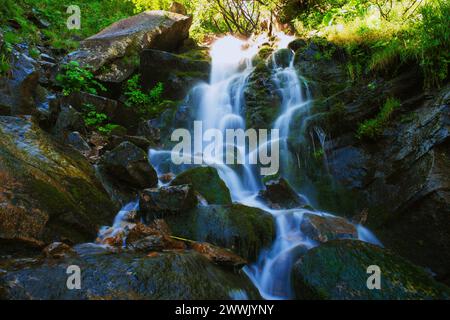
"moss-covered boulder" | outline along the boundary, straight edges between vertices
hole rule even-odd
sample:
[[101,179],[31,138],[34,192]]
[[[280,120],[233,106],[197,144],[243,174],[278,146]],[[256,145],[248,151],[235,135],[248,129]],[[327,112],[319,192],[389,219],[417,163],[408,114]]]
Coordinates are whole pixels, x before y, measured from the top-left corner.
[[[230,299],[242,295],[255,299],[259,298],[257,291],[242,271],[233,272],[215,265],[206,258],[195,252],[175,253],[155,253],[149,256],[139,253],[122,253],[118,254],[107,252],[99,247],[92,248],[86,247],[78,250],[80,255],[58,260],[54,259],[39,260],[22,269],[10,271],[0,276],[0,298],[7,299],[79,299],[83,300],[140,299]],[[81,270],[81,290],[68,290],[66,286],[67,278],[66,270],[69,265],[78,265]]]
[[278,115],[281,101],[280,97],[276,92],[276,87],[272,79],[272,70],[267,66],[266,59],[259,58],[254,62],[256,63],[255,68],[251,75],[249,76],[247,85],[244,92],[245,102],[246,103],[245,114],[246,124],[247,128],[264,129],[270,128],[271,125]]
[[177,185],[189,184],[193,186],[194,190],[200,194],[209,204],[231,204],[231,196],[228,188],[220,177],[216,169],[211,167],[197,167],[188,170],[178,175],[171,183],[172,186]]
[[80,43],[80,49],[68,55],[65,61],[71,61],[75,60],[80,62],[82,66],[91,66],[93,70],[98,73],[97,76],[100,80],[110,82],[121,82],[131,75],[139,64],[139,53],[144,49],[152,48],[162,50],[174,50],[181,46],[184,40],[188,38],[190,28],[192,21],[192,17],[182,15],[175,13],[159,10],[151,11],[149,10],[136,15],[116,22],[101,31],[97,34],[86,39]]
[[230,205],[216,205],[202,206],[181,214],[166,216],[165,220],[172,230],[173,235],[197,241],[208,242],[218,246],[230,249],[247,260],[252,261],[256,260],[262,248],[270,246],[275,236],[275,227],[273,218],[270,214],[260,209],[249,207],[239,204],[234,204]]
[[269,59],[268,64],[270,68],[288,68],[294,56],[294,54],[292,50],[287,48],[286,49],[282,49],[278,50],[273,53],[272,54]]
[[111,222],[117,210],[96,178],[91,166],[80,153],[69,147],[61,146],[32,122],[31,118],[5,117],[0,118],[0,240],[19,241],[36,244],[66,239],[74,242],[89,241],[93,240],[100,226]]
[[[304,299],[450,299],[450,289],[434,280],[425,270],[388,251],[376,246],[356,240],[334,240],[310,250],[294,265],[293,272],[294,285],[297,298]],[[374,265],[379,266],[381,273],[381,289],[368,289],[367,284],[368,279],[372,273],[367,272],[368,267]]]

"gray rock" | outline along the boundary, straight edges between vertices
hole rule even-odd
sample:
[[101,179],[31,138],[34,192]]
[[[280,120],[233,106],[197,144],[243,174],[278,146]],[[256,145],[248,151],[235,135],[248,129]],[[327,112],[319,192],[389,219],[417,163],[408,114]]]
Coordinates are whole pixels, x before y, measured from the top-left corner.
[[[297,299],[325,299],[344,300],[351,299],[374,300],[382,300],[399,299],[403,300],[414,299],[450,299],[450,289],[434,280],[425,270],[396,255],[391,252],[367,243],[355,240],[335,240],[314,248],[301,257],[293,269],[293,279]],[[379,266],[381,273],[381,290],[370,290],[367,286],[368,272],[368,266]]]
[[90,152],[91,148],[81,135],[79,132],[75,131],[70,133],[69,133],[66,138],[66,143],[72,146],[79,151],[83,153]]
[[36,61],[27,55],[26,51],[20,52],[14,49],[11,55],[10,71],[11,77],[0,77],[0,112],[4,115],[28,115],[35,114],[36,110],[35,106],[37,102],[37,92],[39,85],[39,73],[35,67]]
[[111,222],[117,212],[117,208],[113,204],[95,176],[91,166],[82,155],[72,149],[56,143],[51,137],[32,122],[30,118],[0,117],[0,178],[2,182],[0,186],[0,239],[39,246],[44,242],[49,242],[64,238],[76,243],[83,241],[92,241],[97,233],[99,227]]
[[165,216],[165,214],[171,214],[182,213],[195,207],[198,202],[192,186],[188,185],[177,185],[179,186],[159,187],[161,188],[146,189],[140,192],[140,197],[139,206],[141,215],[148,221],[152,220],[155,218],[161,218]]
[[340,217],[322,216],[310,213],[305,213],[300,227],[303,233],[310,238],[316,241],[324,243],[331,240],[342,239],[358,239],[358,233],[356,227],[351,223],[345,219]]
[[86,128],[82,114],[74,109],[71,105],[62,105],[55,124],[53,129],[53,133],[60,139],[65,140],[67,135],[71,132],[75,131],[80,132],[84,134],[86,133]]
[[82,66],[91,66],[94,71],[98,71],[102,66],[107,66],[104,71],[100,72],[98,76],[104,81],[119,82],[125,80],[130,73],[137,65],[139,54],[143,49],[153,48],[161,50],[174,50],[181,44],[184,39],[188,38],[189,29],[193,18],[175,13],[163,11],[146,11],[136,15],[119,21],[106,28],[97,34],[81,42],[80,49],[68,55],[65,61],[78,60]]
[[287,181],[283,178],[276,178],[268,181],[264,183],[266,189],[260,191],[259,195],[263,200],[267,202],[270,207],[274,208],[290,209],[300,207],[306,204],[304,200],[294,191]]
[[249,207],[239,204],[232,204],[230,205],[218,205],[200,206],[196,208],[176,214],[165,216],[165,220],[171,229],[174,236],[178,236],[189,239],[202,242],[208,242],[217,246],[229,249],[245,259],[249,261],[256,261],[262,249],[266,248],[270,246],[275,236],[275,223],[271,214],[260,209]]
[[[120,299],[231,299],[233,292],[240,291],[245,293],[249,298],[258,299],[259,295],[254,287],[243,273],[227,270],[215,265],[196,252],[180,252],[156,253],[152,256],[147,256],[141,253],[126,253],[114,254],[104,249],[94,248],[87,245],[78,248],[79,256],[71,257],[57,261],[50,259],[31,264],[26,268],[13,270],[0,277],[0,288],[1,298],[8,299],[75,299],[79,300]],[[67,290],[65,284],[67,280],[67,265],[77,265],[82,269],[81,290]]]
[[133,188],[139,188],[139,189],[157,186],[158,180],[156,172],[150,164],[146,154],[143,150],[131,143],[127,141],[122,143],[112,150],[105,153],[102,158],[100,163],[103,165],[108,173],[117,180],[127,184]]
[[209,77],[210,63],[208,61],[191,58],[187,55],[178,55],[163,51],[155,50],[142,50],[140,57],[140,72],[142,75],[142,82],[145,88],[149,90],[159,82],[163,83],[165,89],[164,93],[167,98],[176,100],[183,99],[194,84],[203,81],[207,81]]

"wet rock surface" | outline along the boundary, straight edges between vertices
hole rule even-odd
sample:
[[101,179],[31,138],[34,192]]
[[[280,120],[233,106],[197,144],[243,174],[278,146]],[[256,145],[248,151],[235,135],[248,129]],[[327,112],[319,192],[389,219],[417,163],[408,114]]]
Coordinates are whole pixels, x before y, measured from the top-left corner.
[[[302,299],[362,299],[366,300],[379,299],[450,299],[450,289],[434,280],[425,270],[390,252],[373,245],[355,240],[334,240],[308,251],[294,266],[293,275],[297,298]],[[368,273],[367,268],[374,265],[379,266],[381,273],[381,290],[369,290],[367,286]]]
[[266,247],[270,246],[275,236],[275,226],[273,218],[270,214],[260,209],[249,207],[239,204],[233,204],[231,205],[218,205],[200,206],[187,212],[176,215],[166,216],[165,220],[172,230],[174,235],[202,242],[208,242],[217,246],[230,249],[237,254],[249,261],[255,261],[258,257],[261,250]]
[[210,68],[210,63],[203,59],[201,60],[194,57],[190,57],[188,54],[180,55],[158,50],[143,50],[140,55],[140,72],[142,75],[142,82],[147,90],[151,89],[159,82],[163,83],[165,90],[165,96],[170,99],[178,100],[183,99],[191,88],[197,83],[208,80]]
[[191,185],[177,185],[179,186],[159,187],[161,188],[146,189],[140,192],[140,199],[139,203],[141,215],[145,220],[150,221],[156,217],[160,218],[167,214],[175,214],[177,213],[182,214],[186,211],[195,208],[198,202],[197,198]]
[[[243,292],[250,298],[259,298],[258,293],[243,273],[226,270],[213,264],[206,258],[195,252],[179,253],[175,252],[159,253],[148,256],[137,253],[111,253],[109,250],[87,244],[77,248],[78,256],[67,258],[61,261],[50,259],[27,264],[27,268],[10,271],[0,277],[0,291],[3,299],[78,299],[85,300],[150,299],[232,299],[234,291]],[[82,285],[81,290],[68,290],[66,286],[67,278],[67,265],[78,265],[82,271],[81,281]]]
[[267,202],[270,207],[274,209],[290,209],[300,207],[306,204],[300,197],[292,188],[287,181],[283,178],[279,178],[277,179],[272,179],[264,183],[265,190],[260,191],[259,195],[263,200]]
[[210,204],[231,204],[231,196],[228,188],[219,176],[219,175],[216,169],[211,167],[197,167],[185,171],[177,176],[171,183],[172,186],[183,184],[188,184],[192,185],[193,189],[200,194]]
[[158,181],[157,175],[155,170],[149,163],[146,153],[141,149],[130,142],[125,141],[112,150],[105,153],[101,161],[101,165],[105,168],[109,175],[113,176],[116,179],[132,187],[139,188],[144,188],[156,186]]
[[39,84],[39,72],[37,68],[37,62],[28,55],[28,48],[23,48],[19,50],[14,49],[11,55],[10,72],[8,77],[0,76],[0,116],[35,114],[37,112],[36,105],[41,99],[39,92],[42,89]]
[[109,223],[114,216],[117,210],[95,177],[93,169],[81,154],[69,147],[65,147],[53,141],[51,137],[40,129],[29,117],[0,117],[0,173],[2,182],[0,186],[0,238],[27,242],[32,244],[36,242],[49,242],[57,240],[63,237],[75,242],[88,241],[96,234],[99,226]]
[[[298,41],[291,46],[296,50],[295,66],[299,73],[308,80],[314,101],[305,129],[295,125],[291,127],[290,150],[295,154],[312,154],[317,148],[305,147],[305,141],[298,137],[307,137],[311,144],[319,144],[315,131],[319,127],[327,134],[320,161],[311,156],[296,174],[301,181],[309,181],[310,185],[303,190],[317,189],[315,193],[309,194],[322,210],[351,215],[367,210],[367,226],[378,235],[382,242],[397,253],[424,267],[430,268],[437,274],[437,278],[448,283],[450,227],[447,220],[449,199],[448,188],[448,164],[449,118],[449,85],[425,93],[423,89],[423,78],[417,67],[403,68],[388,75],[365,74],[358,79],[351,78],[346,69],[348,58],[339,46],[329,43],[315,43],[311,41]],[[394,113],[391,120],[377,139],[365,140],[356,138],[357,125],[376,115],[388,97],[394,97],[402,103]],[[328,58],[318,59],[314,57],[325,52],[331,53]]]
[[356,227],[345,219],[340,217],[330,216],[321,216],[314,214],[309,213],[305,213],[300,227],[303,233],[310,238],[316,241],[324,243],[331,240],[342,239],[357,239],[358,235]]

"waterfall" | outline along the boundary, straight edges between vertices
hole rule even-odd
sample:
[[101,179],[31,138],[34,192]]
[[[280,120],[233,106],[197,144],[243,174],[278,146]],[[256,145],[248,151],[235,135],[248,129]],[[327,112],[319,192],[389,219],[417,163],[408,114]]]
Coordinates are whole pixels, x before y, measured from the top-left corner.
[[[255,264],[245,267],[244,271],[258,289],[262,297],[268,299],[289,299],[294,297],[290,275],[292,266],[300,255],[318,244],[304,235],[300,227],[304,213],[330,216],[329,213],[301,209],[273,210],[258,199],[258,193],[263,187],[262,181],[256,166],[246,162],[238,167],[226,165],[221,161],[223,154],[217,153],[203,160],[209,165],[215,167],[230,190],[233,201],[262,209],[272,214],[276,223],[276,237],[271,247],[263,251]],[[197,120],[202,121],[203,129],[214,129],[225,134],[227,129],[238,129],[245,130],[245,105],[244,90],[253,71],[252,59],[258,51],[260,45],[268,40],[264,37],[244,41],[228,36],[216,41],[211,49],[212,67],[209,83],[201,83],[190,91],[188,99],[195,102],[193,106]],[[302,119],[296,125],[302,126],[309,112],[311,104],[311,96],[306,82],[297,73],[294,67],[294,55],[291,51],[288,64],[280,64],[272,54],[272,80],[281,99],[280,112],[272,127],[279,130],[279,136],[275,139],[279,140],[280,154],[284,159],[288,155],[287,142],[293,116]],[[149,150],[150,161],[160,175],[170,172],[176,174],[186,169],[191,165],[174,166],[170,161],[172,150]],[[260,145],[255,149],[248,148],[238,143],[224,146],[226,150],[234,149],[243,153],[248,158],[252,158],[261,148],[265,148],[274,140],[270,140],[264,145]],[[380,244],[374,235],[358,224],[357,229],[360,240]],[[279,49],[288,47],[289,39],[279,34]],[[198,159],[201,155],[193,152],[184,156]],[[120,213],[135,208],[136,204],[131,204]],[[120,217],[115,221],[115,225],[119,225]],[[281,173],[283,174],[283,162],[281,162]],[[203,150],[209,147],[208,143]],[[289,181],[289,176],[284,177]]]

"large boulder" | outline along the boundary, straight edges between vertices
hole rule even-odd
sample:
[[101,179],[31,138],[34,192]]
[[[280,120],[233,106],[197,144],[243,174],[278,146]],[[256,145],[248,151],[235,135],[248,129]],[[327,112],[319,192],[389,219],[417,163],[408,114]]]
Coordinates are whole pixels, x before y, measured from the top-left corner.
[[139,206],[141,214],[146,221],[156,217],[160,218],[165,216],[165,214],[170,214],[181,213],[187,210],[193,209],[197,204],[197,198],[191,185],[180,185],[176,186],[170,186],[143,190],[140,194]]
[[311,239],[321,243],[337,239],[358,239],[358,233],[356,227],[352,223],[341,217],[314,214],[310,213],[304,213],[300,227],[302,232]]
[[101,160],[101,165],[105,168],[107,172],[117,180],[134,188],[142,189],[143,188],[155,187],[158,182],[157,174],[153,167],[149,163],[147,155],[144,151],[130,142],[125,141],[112,150],[105,153]]
[[171,183],[171,185],[178,185],[189,184],[210,204],[231,204],[231,196],[228,188],[220,177],[216,169],[211,167],[196,167],[179,174]]
[[[176,299],[232,299],[238,296],[243,296],[255,299],[259,298],[257,291],[242,271],[236,272],[224,269],[211,263],[208,259],[195,252],[179,253],[175,252],[163,253],[154,253],[147,256],[140,253],[125,253],[115,254],[99,247],[93,247],[89,245],[84,245],[76,248],[79,255],[66,257],[65,259],[39,259],[31,263],[27,267],[9,271],[0,277],[0,299],[75,299],[79,300],[142,299]],[[67,268],[71,265],[79,266],[81,270],[81,290],[68,290],[66,286],[67,278]],[[15,261],[9,261],[9,265],[13,265]],[[4,268],[1,262],[0,267]]]
[[36,105],[38,104],[40,99],[39,94],[39,89],[43,89],[39,87],[39,73],[36,67],[36,61],[28,55],[25,50],[21,52],[14,49],[10,57],[11,61],[10,66],[9,76],[5,77],[0,77],[0,115],[28,115],[37,113]]
[[79,50],[72,53],[66,59],[79,61],[82,66],[91,66],[94,71],[99,71],[97,76],[101,80],[111,82],[121,82],[128,78],[138,66],[139,54],[143,49],[154,49],[171,51],[177,49],[188,36],[190,26],[193,18],[175,13],[163,11],[146,11],[136,15],[119,21],[106,28],[97,34],[88,38],[81,42]]
[[59,112],[54,126],[52,132],[56,137],[63,141],[65,141],[67,137],[70,133],[74,131],[80,132],[85,135],[87,131],[84,120],[83,115],[70,105],[62,105]]
[[260,209],[249,207],[239,204],[234,204],[230,205],[217,205],[201,206],[179,214],[164,217],[174,235],[192,240],[211,243],[218,246],[230,249],[247,260],[254,261],[258,258],[261,249],[270,246],[275,236],[275,224],[272,216],[268,213]]
[[179,55],[157,50],[150,49],[142,51],[140,58],[140,72],[142,76],[142,83],[144,88],[148,90],[152,88],[159,82],[163,83],[165,89],[164,94],[166,98],[177,100],[183,99],[194,84],[200,81],[205,81],[209,79],[210,62],[203,59],[193,58],[187,54]]
[[[436,282],[425,270],[390,252],[379,247],[363,242],[355,240],[334,240],[312,249],[302,256],[294,266],[293,270],[294,288],[298,299],[380,299],[384,300],[393,299],[450,299],[450,288]],[[381,272],[381,290],[374,289],[370,290],[367,286],[368,279],[371,274],[367,272],[369,266],[378,266]]]
[[306,204],[303,200],[292,188],[288,182],[283,178],[278,178],[276,179],[272,179],[264,183],[265,189],[259,192],[259,196],[272,208],[277,209],[281,208],[286,209],[290,209],[299,207]]
[[95,236],[99,227],[111,221],[117,210],[100,184],[96,179],[93,169],[83,156],[73,149],[62,146],[52,140],[50,136],[44,132],[27,117],[23,118],[2,116],[0,122],[0,240],[19,241],[34,244],[56,241],[65,239],[74,242],[91,241]]

